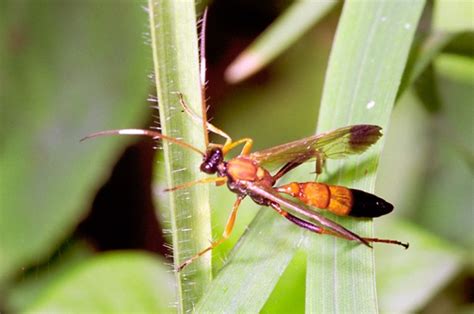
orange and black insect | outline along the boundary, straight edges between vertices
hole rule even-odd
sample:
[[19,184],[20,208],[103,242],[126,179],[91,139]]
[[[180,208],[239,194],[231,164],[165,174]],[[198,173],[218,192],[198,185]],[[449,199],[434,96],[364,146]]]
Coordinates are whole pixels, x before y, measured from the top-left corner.
[[[229,217],[222,237],[179,265],[176,269],[179,271],[207,252],[213,249],[229,237],[233,229],[239,206],[243,198],[248,196],[258,204],[270,207],[291,222],[314,233],[331,235],[358,242],[371,248],[371,242],[380,242],[400,245],[408,249],[408,244],[395,240],[362,237],[318,213],[312,208],[326,209],[337,215],[361,217],[376,217],[390,213],[394,209],[391,204],[372,194],[359,190],[316,182],[294,182],[280,186],[276,186],[277,181],[283,176],[303,163],[316,160],[316,172],[321,174],[322,166],[327,159],[339,159],[364,152],[382,136],[380,126],[370,125],[356,125],[339,128],[333,131],[305,138],[257,152],[251,152],[253,140],[247,137],[233,142],[230,136],[207,121],[204,101],[202,101],[202,118],[194,113],[187,105],[182,94],[177,93],[181,104],[192,119],[203,124],[204,135],[207,148],[205,152],[187,143],[152,130],[132,129],[109,130],[91,134],[83,139],[106,135],[142,135],[171,142],[201,154],[203,158],[200,168],[203,173],[216,175],[167,189],[169,191],[186,188],[199,183],[215,183],[219,185],[226,183],[229,189],[237,195],[233,208]],[[208,131],[223,136],[226,140],[224,145],[208,143]],[[224,158],[232,149],[243,144],[243,148],[239,155],[229,160]],[[204,41],[201,41],[201,82],[205,82],[204,73]],[[301,202],[296,202],[281,196],[287,193]],[[268,169],[280,168],[273,176]],[[289,209],[292,213],[285,211]]]
[[[316,182],[294,182],[280,186],[274,186],[282,176],[298,166],[311,160],[316,160],[316,168],[320,168],[326,159],[337,159],[363,152],[381,137],[381,128],[374,125],[356,125],[340,128],[333,131],[305,138],[257,152],[251,153],[252,139],[246,138],[234,141],[226,134],[209,123],[205,123],[208,129],[227,138],[225,145],[211,144],[205,153],[193,146],[180,140],[166,136],[156,131],[136,129],[109,130],[90,134],[87,138],[105,135],[119,134],[124,135],[142,135],[166,140],[200,153],[203,159],[199,169],[206,174],[214,174],[218,176],[205,178],[168,189],[170,191],[188,187],[200,183],[209,183],[214,182],[219,185],[225,183],[237,196],[222,237],[177,267],[180,270],[227,239],[232,231],[240,203],[247,195],[258,204],[271,207],[279,214],[298,226],[319,234],[327,234],[359,242],[371,248],[371,242],[379,242],[395,244],[408,248],[408,244],[394,240],[362,237],[327,218],[311,208],[327,209],[336,215],[362,217],[376,217],[390,213],[394,209],[391,204],[372,194],[359,190]],[[245,145],[238,156],[226,161],[225,157],[229,151],[241,144]],[[278,165],[282,167],[273,176],[265,167]],[[280,194],[289,194],[308,206],[295,202],[284,197]],[[188,113],[190,110],[184,102],[182,95],[179,95],[182,104]],[[284,210],[288,209],[300,216],[305,216],[306,220]]]

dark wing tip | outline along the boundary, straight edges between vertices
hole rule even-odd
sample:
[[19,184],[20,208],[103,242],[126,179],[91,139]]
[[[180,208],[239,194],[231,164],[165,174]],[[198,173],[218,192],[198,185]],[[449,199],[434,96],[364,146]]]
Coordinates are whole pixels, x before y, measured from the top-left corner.
[[352,149],[356,150],[361,152],[365,150],[373,144],[377,142],[380,137],[382,136],[381,127],[374,125],[354,125],[350,131],[350,136],[349,143]]

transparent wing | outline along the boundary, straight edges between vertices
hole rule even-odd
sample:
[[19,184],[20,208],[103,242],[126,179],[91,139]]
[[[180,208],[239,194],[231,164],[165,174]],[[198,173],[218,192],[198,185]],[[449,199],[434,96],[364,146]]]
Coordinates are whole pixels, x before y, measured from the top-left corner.
[[272,169],[289,162],[300,164],[316,157],[322,158],[322,160],[328,159],[336,159],[345,158],[347,155],[360,154],[377,141],[382,136],[381,127],[374,125],[354,125],[341,128],[328,132],[305,138],[252,153],[249,157],[257,162],[262,166]]

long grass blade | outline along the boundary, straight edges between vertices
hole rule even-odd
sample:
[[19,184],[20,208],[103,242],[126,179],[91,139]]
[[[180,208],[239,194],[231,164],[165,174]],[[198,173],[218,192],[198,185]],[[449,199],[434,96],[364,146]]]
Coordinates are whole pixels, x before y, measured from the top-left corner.
[[[361,123],[377,124],[387,132],[391,112],[416,28],[425,1],[419,0],[409,2],[387,1],[351,1],[345,2],[332,50],[324,88],[318,127],[319,132],[346,125]],[[308,237],[308,260],[306,302],[306,313],[324,312],[343,313],[355,312],[364,313],[374,313],[378,312],[375,283],[373,251],[362,246],[335,238],[325,237]],[[373,192],[378,161],[383,143],[383,139],[369,152],[355,158],[330,164],[326,173],[332,178],[331,182]],[[372,222],[339,217],[338,221],[359,234],[369,236],[373,235]]]
[[[297,251],[303,243],[304,237],[304,230],[295,226],[284,219],[268,207],[262,207],[255,218],[249,226],[247,231],[241,238],[229,256],[227,262],[210,285],[208,290],[197,306],[197,313],[210,313],[225,309],[226,313],[258,312],[262,309],[278,281]],[[303,165],[291,175],[284,179],[300,181],[304,180],[308,173],[314,171],[313,165]]]
[[228,82],[235,83],[241,81],[254,74],[273,60],[305,33],[308,29],[324,17],[338,2],[337,0],[322,0],[318,1],[295,1],[263,34],[233,61],[226,71],[226,78]]

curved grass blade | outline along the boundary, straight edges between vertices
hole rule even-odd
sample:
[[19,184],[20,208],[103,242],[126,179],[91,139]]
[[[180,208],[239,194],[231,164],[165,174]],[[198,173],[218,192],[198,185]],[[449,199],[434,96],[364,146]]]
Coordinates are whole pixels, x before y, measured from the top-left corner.
[[[331,54],[329,67],[327,72],[318,126],[318,132],[346,125],[361,123],[370,123],[380,125],[386,133],[390,116],[415,30],[424,5],[423,0],[409,2],[381,1],[349,2],[345,3]],[[308,259],[306,301],[306,309],[307,313],[328,312],[349,312],[374,313],[378,312],[375,288],[374,261],[373,251],[336,238],[308,236]],[[380,141],[371,151],[355,158],[330,164],[326,172],[332,177],[331,182],[373,192],[378,161],[382,146]],[[342,223],[350,229],[364,236],[372,236],[372,222],[337,217],[336,221]]]
[[[262,207],[244,234],[233,249],[226,263],[212,282],[208,290],[198,304],[196,309],[197,313],[211,313],[225,309],[226,313],[249,312],[258,312],[262,309],[278,281],[304,240],[304,230],[295,226],[279,216],[271,208]],[[285,176],[284,181],[289,180],[302,181],[307,179],[307,174],[314,171],[314,164],[305,164],[294,170],[291,175]]]
[[[182,113],[178,98],[177,92],[182,93],[189,106],[196,112],[201,111],[201,95],[199,75],[197,33],[194,3],[190,1],[157,1],[149,0],[147,9],[149,14],[151,41],[153,55],[156,90],[159,104],[161,128],[163,134],[179,138],[200,148],[204,147],[203,131],[200,129],[201,125],[193,122],[186,114]],[[168,215],[171,233],[175,266],[208,245],[208,241],[211,237],[210,228],[210,214],[208,198],[208,187],[204,185],[197,185],[191,188],[167,193],[168,201]],[[163,141],[164,161],[164,172],[167,187],[171,187],[203,177],[199,172],[200,156],[194,152]],[[183,313],[191,310],[210,280],[210,258],[204,257],[183,271],[175,274],[177,282],[178,312]],[[164,209],[162,202],[158,208]]]
[[466,49],[462,46],[462,42],[468,39],[471,34],[468,32],[454,33],[435,32],[430,34],[420,42],[419,42],[417,46],[413,48],[410,54],[398,93],[397,98],[401,97],[408,87],[412,86],[420,77],[424,75],[426,71],[430,71],[429,67],[437,56],[452,45],[461,45],[460,51],[464,53]]
[[[278,219],[277,215],[269,208],[262,208],[252,222],[247,231],[235,247],[229,257],[229,261],[223,268],[200,301],[196,309],[196,313],[215,313],[222,312],[224,308],[226,313],[257,313],[262,308],[282,274],[293,257],[303,239],[303,230],[293,226],[283,219]],[[256,282],[254,274],[259,274],[259,278],[265,273],[265,280]]]
[[412,48],[397,96],[397,101],[409,87],[413,86],[418,97],[426,109],[433,112],[438,111],[441,107],[441,103],[439,95],[439,91],[435,77],[435,71],[433,66],[433,62],[442,52],[449,52],[461,55],[472,55],[474,45],[472,43],[473,32],[459,32],[455,33],[437,32],[433,32],[421,40]]
[[235,83],[243,80],[252,75],[268,64],[304,34],[308,29],[322,18],[337,4],[336,0],[322,0],[318,1],[297,1],[293,4],[261,35],[243,52],[238,56],[226,70],[226,78],[228,82]]

